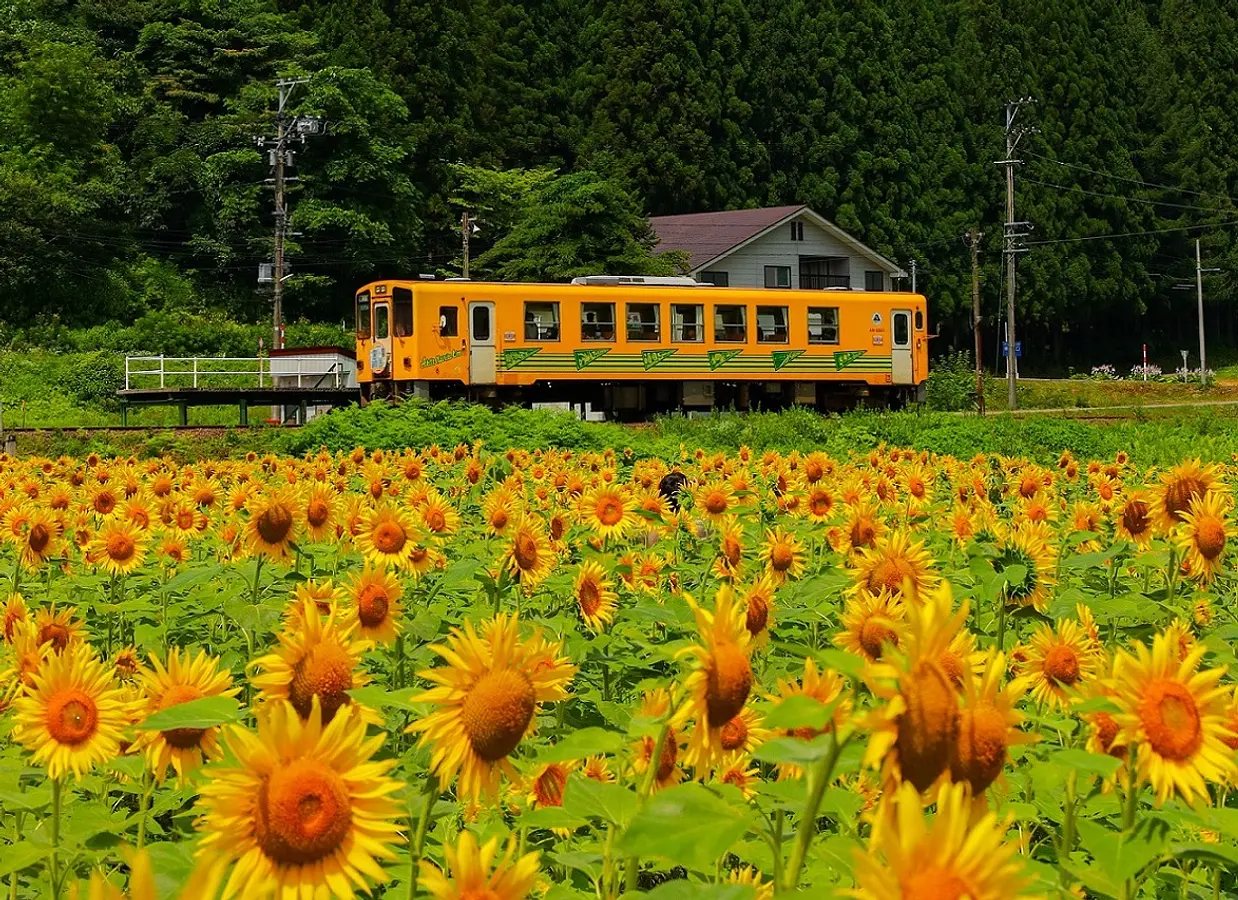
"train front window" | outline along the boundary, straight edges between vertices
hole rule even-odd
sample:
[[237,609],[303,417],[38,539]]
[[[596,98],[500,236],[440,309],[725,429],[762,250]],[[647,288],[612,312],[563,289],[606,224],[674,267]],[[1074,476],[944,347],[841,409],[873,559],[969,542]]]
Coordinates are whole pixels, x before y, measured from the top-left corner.
[[393,303],[393,317],[394,335],[398,338],[405,338],[413,335],[413,293],[411,289],[396,286],[392,291]]
[[788,332],[788,308],[781,306],[758,306],[756,310],[756,319],[758,331],[757,336],[758,342],[767,343],[787,343],[789,339]]
[[389,337],[389,308],[386,303],[376,305],[374,313],[374,335],[376,340],[383,340]]
[[458,308],[454,306],[441,306],[439,317],[439,337],[453,337],[458,336]]
[[746,307],[738,305],[719,305],[715,307],[714,318],[715,342],[746,343]]
[[358,294],[356,300],[356,332],[358,339],[367,340],[371,337],[371,300],[369,291],[363,291]]

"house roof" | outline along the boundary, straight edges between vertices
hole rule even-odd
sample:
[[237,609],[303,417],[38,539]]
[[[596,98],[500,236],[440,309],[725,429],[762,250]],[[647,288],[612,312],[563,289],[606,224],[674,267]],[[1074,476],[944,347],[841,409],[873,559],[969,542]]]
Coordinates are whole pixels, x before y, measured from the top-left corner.
[[897,264],[874,251],[803,204],[773,207],[653,217],[649,222],[659,240],[658,251],[685,251],[688,255],[688,270],[694,272],[746,245],[780,224],[800,215],[804,215],[864,255],[883,265],[889,271],[898,276],[906,275]]

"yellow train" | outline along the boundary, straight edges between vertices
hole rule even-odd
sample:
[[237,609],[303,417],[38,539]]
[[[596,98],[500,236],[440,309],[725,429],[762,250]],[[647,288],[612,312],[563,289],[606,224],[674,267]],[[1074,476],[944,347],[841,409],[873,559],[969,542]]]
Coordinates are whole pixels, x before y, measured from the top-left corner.
[[774,408],[796,404],[836,409],[870,397],[870,402],[898,404],[921,397],[928,371],[926,300],[912,293],[721,288],[678,279],[601,276],[560,284],[492,283],[466,281],[388,280],[367,284],[356,293],[357,363],[363,402],[376,397],[470,398],[490,402],[569,402],[621,417],[671,409]]

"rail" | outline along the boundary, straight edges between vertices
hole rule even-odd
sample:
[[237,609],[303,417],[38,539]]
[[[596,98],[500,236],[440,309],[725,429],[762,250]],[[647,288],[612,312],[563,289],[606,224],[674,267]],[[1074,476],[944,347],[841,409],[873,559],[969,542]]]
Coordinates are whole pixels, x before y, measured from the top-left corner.
[[125,390],[153,387],[147,380],[158,379],[158,388],[194,387],[248,387],[255,383],[257,387],[292,387],[303,388],[308,380],[312,387],[330,386],[338,389],[346,386],[347,374],[339,360],[299,357],[201,357],[127,356],[125,360]]

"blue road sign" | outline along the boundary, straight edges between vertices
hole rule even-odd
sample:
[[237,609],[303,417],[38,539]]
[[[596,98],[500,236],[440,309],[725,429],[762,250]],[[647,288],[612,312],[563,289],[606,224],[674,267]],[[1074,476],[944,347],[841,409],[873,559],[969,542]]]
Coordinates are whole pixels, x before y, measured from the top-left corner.
[[[1016,358],[1020,358],[1023,356],[1022,343],[1021,341],[1016,340],[1015,345],[1015,354]],[[1009,341],[1002,341],[1001,346],[1001,354],[1004,358],[1009,355]]]

